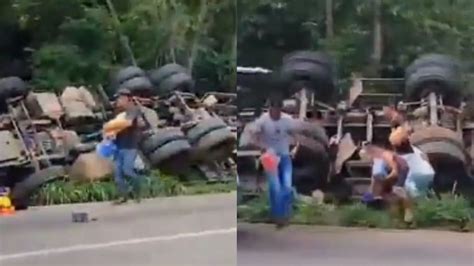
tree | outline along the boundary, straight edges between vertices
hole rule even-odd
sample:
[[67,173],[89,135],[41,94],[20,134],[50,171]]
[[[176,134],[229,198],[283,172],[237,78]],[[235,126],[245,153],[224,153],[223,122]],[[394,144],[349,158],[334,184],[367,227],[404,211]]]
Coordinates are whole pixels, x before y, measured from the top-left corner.
[[352,72],[360,72],[364,75],[381,75],[382,70],[388,68],[405,67],[419,55],[432,52],[446,53],[467,61],[474,60],[474,28],[471,21],[474,14],[474,2],[467,0],[437,1],[433,0],[409,1],[383,0],[358,0],[350,1],[338,0],[326,1],[310,0],[292,1],[288,0],[272,1],[256,1],[244,0],[239,2],[239,35],[238,64],[259,65],[276,69],[281,63],[279,59],[285,54],[294,50],[309,49],[330,51],[338,63],[339,77],[349,77]]
[[[13,25],[18,25],[18,31],[28,32],[31,40],[23,44],[16,42],[10,47],[33,48],[34,75],[32,80],[35,85],[43,89],[58,89],[66,84],[84,84],[88,85],[107,84],[111,73],[121,66],[134,63],[145,69],[154,69],[172,61],[188,66],[197,80],[208,80],[208,86],[216,88],[228,87],[232,68],[232,45],[235,34],[235,23],[234,19],[235,1],[195,0],[78,0],[72,1],[50,0],[11,0],[0,3],[0,11],[11,10],[3,12],[9,15],[0,18],[0,25],[6,25],[1,19],[5,18]],[[2,53],[0,48],[0,57],[11,54],[11,49]],[[201,71],[202,65],[207,70]]]

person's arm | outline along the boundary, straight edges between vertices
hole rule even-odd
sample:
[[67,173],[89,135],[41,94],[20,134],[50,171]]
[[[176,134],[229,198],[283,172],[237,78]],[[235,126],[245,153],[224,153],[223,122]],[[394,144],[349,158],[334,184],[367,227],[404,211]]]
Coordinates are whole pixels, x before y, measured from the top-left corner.
[[118,126],[117,123],[117,122],[121,120],[119,128],[126,128],[130,126],[131,126],[132,122],[127,119],[127,117],[126,113],[121,113],[118,115],[113,119],[109,121],[103,125],[103,131],[109,133],[112,131],[116,131]]
[[394,156],[396,155],[386,152],[383,154],[384,159],[390,168],[391,169],[389,174],[387,176],[387,181],[391,182],[396,181],[399,175],[399,168],[397,163],[396,162]]
[[250,142],[251,143],[259,148],[264,149],[265,149],[265,145],[263,143],[262,138],[263,130],[263,126],[265,118],[263,114],[254,122],[250,125],[248,133],[249,134]]
[[142,113],[140,107],[136,106],[126,113],[126,119],[130,126],[136,121],[136,124],[138,128],[143,128],[147,125],[144,119],[146,119]]
[[250,124],[248,124],[244,130],[240,139],[240,146],[246,146],[251,145],[261,149],[264,150],[266,149],[266,146],[263,140],[263,126],[265,122],[266,116],[265,118],[265,114],[263,114],[253,122]]
[[303,133],[307,131],[311,131],[311,130],[313,127],[310,123],[303,121],[299,119],[296,119],[290,116],[286,116],[281,119],[286,119],[286,121],[288,128],[288,134],[292,135],[299,134]]
[[288,127],[288,134],[293,135],[300,134],[304,134],[308,132],[312,132],[313,133],[318,131],[318,127],[322,132],[324,132],[324,128],[319,124],[315,122],[309,122],[294,118],[288,115],[288,116],[283,117],[282,119],[286,119]]

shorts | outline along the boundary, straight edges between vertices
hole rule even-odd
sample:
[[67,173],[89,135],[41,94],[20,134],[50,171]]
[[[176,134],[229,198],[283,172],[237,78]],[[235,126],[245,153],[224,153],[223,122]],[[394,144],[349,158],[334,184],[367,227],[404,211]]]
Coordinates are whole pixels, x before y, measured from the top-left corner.
[[380,159],[375,159],[373,160],[372,171],[372,176],[377,179],[381,180],[385,180],[388,174],[387,168],[388,168],[384,160]]

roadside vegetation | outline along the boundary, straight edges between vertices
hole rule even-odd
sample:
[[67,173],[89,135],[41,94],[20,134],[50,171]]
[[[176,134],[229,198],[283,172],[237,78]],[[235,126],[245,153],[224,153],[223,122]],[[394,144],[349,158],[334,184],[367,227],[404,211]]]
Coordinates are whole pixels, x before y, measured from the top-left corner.
[[[118,198],[117,190],[112,178],[108,178],[100,181],[82,182],[73,182],[66,179],[53,182],[47,184],[38,190],[32,198],[32,205],[45,205],[66,204],[92,202],[112,201]],[[184,182],[175,177],[161,174],[154,172],[146,177],[142,184],[142,198],[168,197],[172,196],[204,194],[219,193],[227,193],[235,190],[236,186],[235,182],[220,182],[212,183],[201,180],[196,180]]]
[[[326,225],[356,227],[406,229],[424,228],[474,232],[474,206],[470,205],[469,201],[464,198],[451,195],[442,195],[440,199],[424,199],[417,202],[414,223],[410,225],[405,224],[402,219],[401,213],[394,213],[387,210],[377,210],[369,208],[360,203],[355,203],[339,206],[328,204],[320,204],[299,198],[295,201],[293,217],[291,223],[295,224],[314,225]],[[262,195],[247,202],[238,208],[238,218],[240,222],[257,223],[265,223],[269,222],[269,209],[267,197]]]

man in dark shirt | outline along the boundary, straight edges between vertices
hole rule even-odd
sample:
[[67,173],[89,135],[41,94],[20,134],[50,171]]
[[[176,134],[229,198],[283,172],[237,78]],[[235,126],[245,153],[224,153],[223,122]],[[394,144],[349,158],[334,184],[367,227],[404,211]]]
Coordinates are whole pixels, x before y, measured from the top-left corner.
[[132,97],[131,92],[127,89],[120,89],[117,95],[116,107],[120,112],[125,112],[125,116],[129,123],[128,127],[117,134],[115,140],[117,148],[117,152],[114,159],[115,165],[115,181],[121,197],[120,197],[116,203],[125,203],[128,199],[128,186],[124,176],[126,176],[132,179],[134,191],[136,193],[137,201],[140,201],[141,178],[135,170],[135,164],[138,154],[138,146],[141,134],[141,129],[145,126],[141,118],[141,110],[135,103]]

